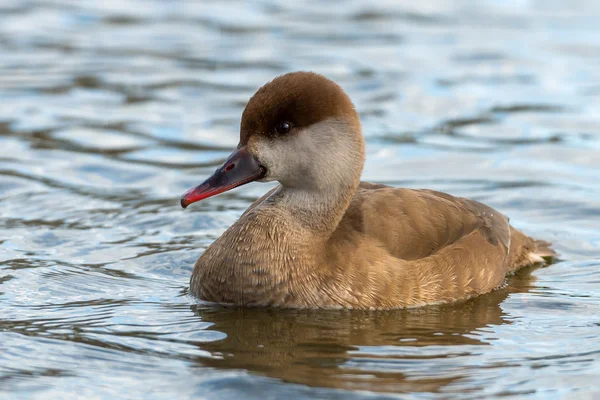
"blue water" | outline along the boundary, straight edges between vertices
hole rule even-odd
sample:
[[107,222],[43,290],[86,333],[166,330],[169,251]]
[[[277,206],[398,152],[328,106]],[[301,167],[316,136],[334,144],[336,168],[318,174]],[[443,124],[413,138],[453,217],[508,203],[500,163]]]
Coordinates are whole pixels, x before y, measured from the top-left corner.
[[[0,398],[260,399],[296,398],[488,398],[591,399],[600,397],[600,5],[594,0],[371,2],[205,1],[115,0],[92,3],[72,0],[0,1]],[[521,271],[499,291],[459,305],[379,313],[307,311],[238,310],[202,305],[186,291],[194,261],[269,185],[253,184],[198,204],[185,211],[178,206],[180,195],[210,174],[237,143],[239,119],[247,99],[261,85],[279,74],[295,70],[315,70],[339,82],[354,100],[362,119],[369,154],[363,179],[398,186],[431,188],[484,201],[511,217],[511,223],[532,236],[553,242],[562,260],[547,268]]]

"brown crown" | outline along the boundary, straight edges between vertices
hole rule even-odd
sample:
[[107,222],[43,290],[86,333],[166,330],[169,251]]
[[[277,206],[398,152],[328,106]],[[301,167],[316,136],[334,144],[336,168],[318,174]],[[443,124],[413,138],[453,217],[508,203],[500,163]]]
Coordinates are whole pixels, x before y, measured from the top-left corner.
[[321,75],[311,72],[293,72],[278,77],[261,87],[250,99],[242,115],[240,134],[240,143],[244,146],[252,135],[272,135],[277,125],[284,121],[291,123],[294,127],[301,128],[332,118],[344,118],[354,123],[358,123],[358,116],[350,99],[339,85]]

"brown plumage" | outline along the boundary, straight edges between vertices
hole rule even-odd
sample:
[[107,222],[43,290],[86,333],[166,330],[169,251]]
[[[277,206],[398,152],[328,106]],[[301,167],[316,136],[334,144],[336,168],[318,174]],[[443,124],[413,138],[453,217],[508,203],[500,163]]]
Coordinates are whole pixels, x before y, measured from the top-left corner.
[[181,198],[183,206],[251,181],[278,181],[280,185],[252,204],[234,225],[225,231],[198,259],[190,283],[192,292],[201,299],[243,306],[273,306],[277,307],[385,309],[416,306],[461,300],[491,291],[503,285],[506,275],[522,267],[555,255],[548,243],[533,240],[510,226],[505,216],[482,203],[429,190],[401,189],[359,181],[365,159],[364,142],[358,116],[349,98],[334,82],[314,73],[298,72],[281,76],[261,88],[250,100],[242,116],[239,147],[221,169],[198,188],[189,191]]

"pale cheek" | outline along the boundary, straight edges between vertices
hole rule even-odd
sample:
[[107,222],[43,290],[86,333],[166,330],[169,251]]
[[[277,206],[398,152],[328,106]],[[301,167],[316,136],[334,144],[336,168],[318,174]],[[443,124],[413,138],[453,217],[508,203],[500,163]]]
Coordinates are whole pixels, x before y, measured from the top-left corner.
[[249,150],[267,170],[267,175],[260,181],[266,182],[279,179],[278,178],[280,167],[280,158],[285,155],[282,155],[280,147],[272,143],[269,143],[264,140],[253,140],[248,145]]
[[266,154],[269,163],[272,169],[273,179],[283,180],[290,177],[295,169],[294,166],[297,160],[297,157],[289,146],[285,146],[278,143],[270,149]]
[[277,180],[283,182],[297,179],[299,175],[302,175],[303,166],[306,161],[307,153],[302,144],[295,140],[284,141],[284,140],[269,141],[265,140],[256,140],[249,144],[249,149],[267,170],[267,176],[261,181],[265,182]]

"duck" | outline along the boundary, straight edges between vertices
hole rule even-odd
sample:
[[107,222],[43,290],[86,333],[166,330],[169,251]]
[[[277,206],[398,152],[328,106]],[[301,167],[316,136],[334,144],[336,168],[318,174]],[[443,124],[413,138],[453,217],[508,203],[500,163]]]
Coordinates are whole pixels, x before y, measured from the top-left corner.
[[190,293],[204,301],[240,307],[269,307],[307,309],[351,309],[380,310],[416,307],[461,301],[490,292],[504,285],[506,277],[523,267],[544,262],[556,255],[550,243],[533,239],[511,226],[506,216],[483,203],[432,190],[400,188],[360,181],[365,159],[365,142],[358,113],[350,98],[338,84],[322,75],[312,72],[292,72],[277,77],[257,90],[242,113],[238,146],[220,167],[200,185],[185,192],[181,198],[182,207],[253,182],[278,182],[277,186],[252,203],[235,222],[203,252],[195,264],[190,280]]

